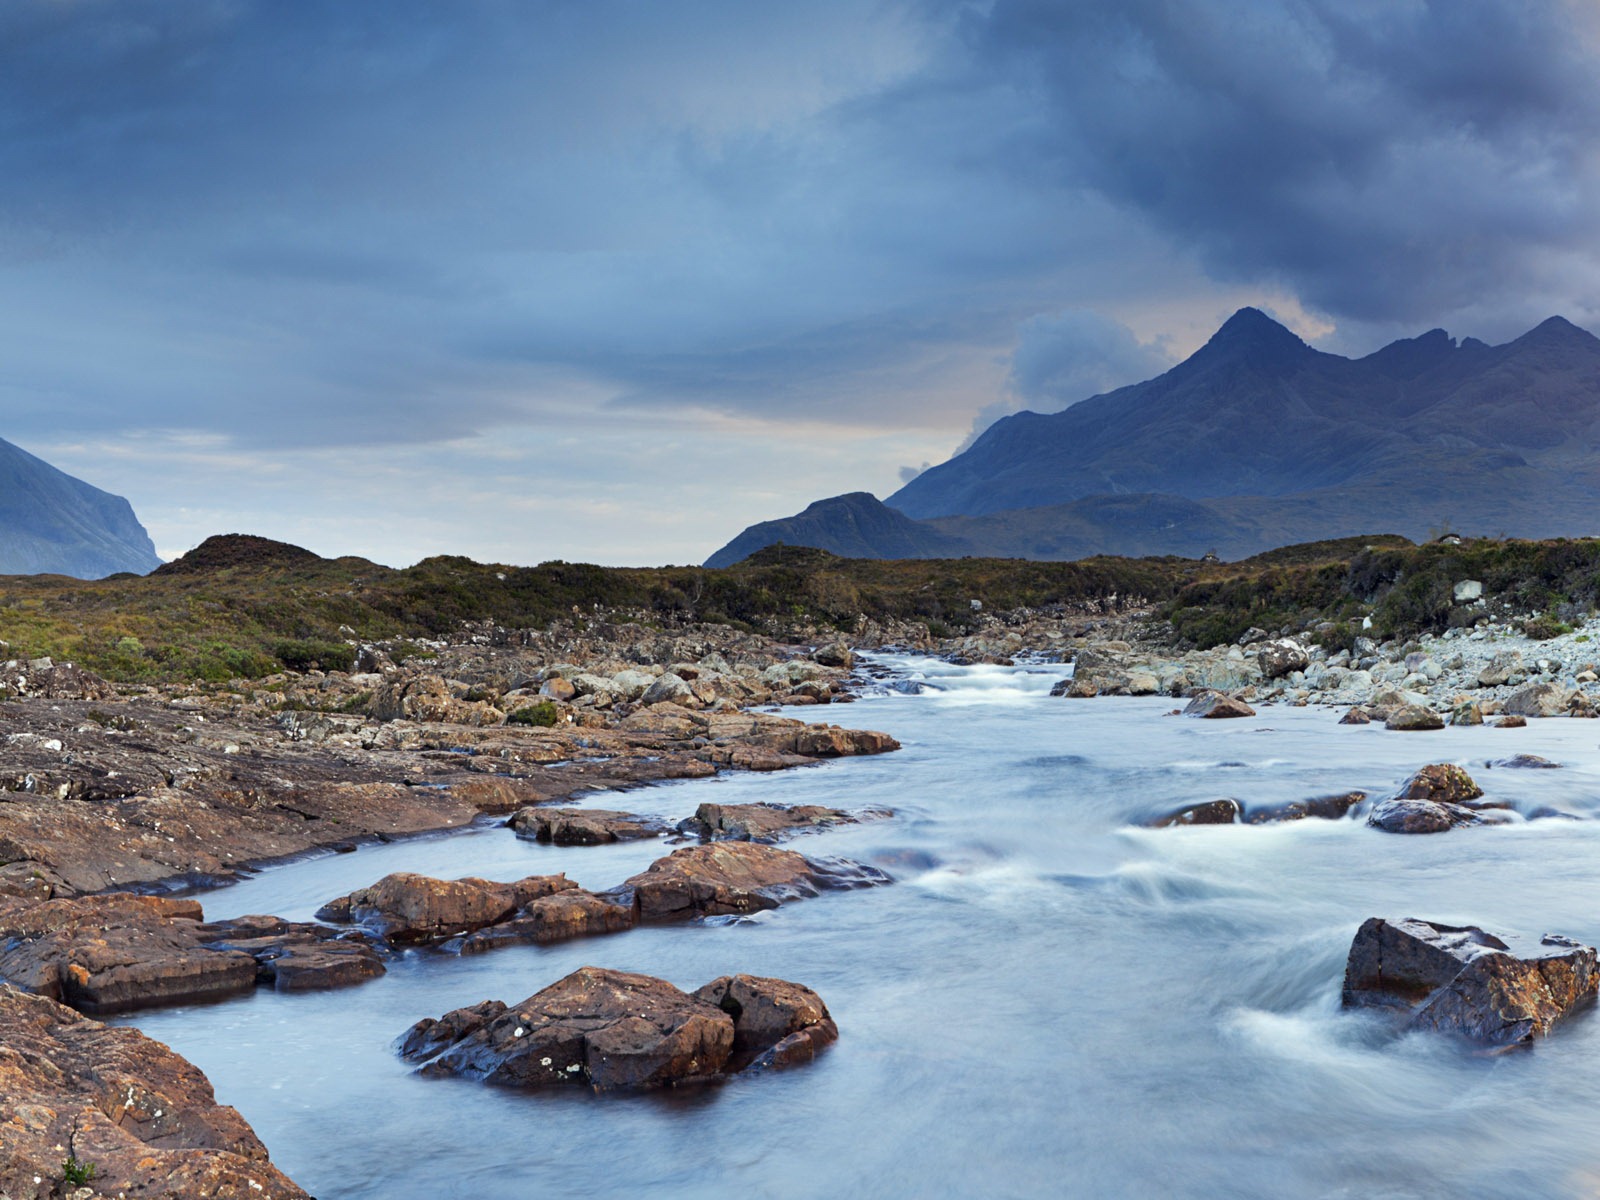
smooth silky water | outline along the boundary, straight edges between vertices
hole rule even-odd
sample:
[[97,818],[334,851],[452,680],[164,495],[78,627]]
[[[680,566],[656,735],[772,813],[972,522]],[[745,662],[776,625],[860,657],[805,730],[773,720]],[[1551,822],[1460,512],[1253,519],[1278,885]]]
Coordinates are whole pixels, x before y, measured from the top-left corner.
[[[1542,820],[1428,836],[1390,836],[1353,821],[1144,830],[1136,822],[1184,803],[1227,795],[1255,805],[1358,789],[1381,796],[1427,761],[1456,761],[1524,813],[1546,804],[1590,819],[1600,813],[1600,722],[1547,719],[1521,730],[1463,729],[1405,734],[1338,725],[1336,710],[1268,708],[1251,720],[1199,721],[1172,716],[1170,698],[1054,700],[1046,692],[1062,668],[960,668],[918,659],[886,659],[929,690],[797,714],[888,731],[904,743],[901,752],[768,775],[741,774],[598,796],[595,803],[682,818],[703,801],[893,807],[896,818],[795,839],[796,850],[871,860],[895,875],[894,886],[828,895],[747,919],[668,927],[462,958],[407,952],[377,982],[325,994],[275,995],[135,1015],[129,1021],[189,1057],[251,1122],[283,1169],[319,1197],[826,1197],[1566,1197],[1600,1193],[1600,1019],[1585,1014],[1530,1052],[1483,1058],[1440,1036],[1397,1035],[1383,1018],[1338,1008],[1344,954],[1362,918],[1416,916],[1536,937],[1553,931],[1600,943],[1600,820]],[[745,972],[802,981],[822,994],[841,1028],[841,1041],[809,1067],[672,1093],[599,1096],[577,1090],[530,1094],[412,1076],[390,1044],[416,1020],[488,998],[517,1001],[586,963],[659,975],[689,990],[721,974]],[[561,871],[591,889],[613,885],[667,850],[660,842],[552,849],[491,828],[286,864],[203,898],[211,918],[259,912],[306,919],[324,901],[396,870],[505,879]],[[1485,759],[1534,752],[1565,764],[1562,770],[1484,770]]]

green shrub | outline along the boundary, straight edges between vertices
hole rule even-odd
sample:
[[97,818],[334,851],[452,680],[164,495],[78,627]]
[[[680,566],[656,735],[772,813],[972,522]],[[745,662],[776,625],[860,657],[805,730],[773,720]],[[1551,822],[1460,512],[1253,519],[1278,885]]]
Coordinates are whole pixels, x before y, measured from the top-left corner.
[[328,671],[349,671],[354,664],[356,651],[354,647],[342,642],[311,640],[284,640],[274,643],[272,650],[277,659],[289,670],[302,671],[317,669]]
[[1546,612],[1523,623],[1523,633],[1534,640],[1547,640],[1572,631],[1572,626],[1559,620]]
[[553,702],[544,701],[516,710],[506,717],[506,724],[529,726],[550,727],[556,725],[558,718],[558,710]]

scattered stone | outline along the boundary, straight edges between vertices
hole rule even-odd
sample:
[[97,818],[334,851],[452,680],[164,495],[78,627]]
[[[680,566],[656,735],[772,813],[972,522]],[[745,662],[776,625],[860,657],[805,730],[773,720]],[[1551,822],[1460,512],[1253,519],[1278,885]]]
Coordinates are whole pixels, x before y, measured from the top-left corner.
[[670,831],[671,826],[662,819],[613,810],[529,807],[518,811],[508,823],[519,837],[559,845],[595,845],[659,837]]
[[1392,710],[1385,723],[1385,729],[1396,731],[1424,731],[1439,730],[1445,727],[1444,721],[1439,714],[1428,708],[1412,704],[1406,704]]
[[[105,1026],[47,998],[0,984],[0,1027],[5,1030],[0,1056],[0,1095],[5,1097],[4,1127],[0,1134],[0,1190],[19,1199],[103,1194],[148,1197],[209,1197],[264,1200],[310,1200],[310,1196],[270,1164],[266,1148],[234,1109],[217,1104],[210,1084],[198,1069],[163,1045],[130,1028]],[[63,1161],[70,1157],[95,1167],[94,1187],[80,1192],[59,1191]]]
[[508,919],[522,907],[538,899],[578,887],[564,875],[532,876],[509,884],[472,877],[456,880],[442,880],[414,873],[392,873],[372,885],[325,904],[315,915],[321,920],[362,926],[379,939],[395,946],[433,943],[460,936]]
[[1239,801],[1229,798],[1188,805],[1146,822],[1147,826],[1153,828],[1163,828],[1177,826],[1233,824],[1241,819],[1243,808]]
[[1311,819],[1337,820],[1345,818],[1352,810],[1366,799],[1366,792],[1353,791],[1347,793],[1291,802],[1278,806],[1251,810],[1247,818],[1248,824],[1262,824]]
[[1454,706],[1449,723],[1453,726],[1481,726],[1484,722],[1483,714],[1480,706],[1474,702],[1465,702]]
[[854,666],[854,655],[847,645],[841,642],[833,645],[819,648],[812,656],[814,661],[823,666],[832,667],[849,670]]
[[1210,691],[1195,697],[1183,710],[1184,716],[1213,719],[1248,717],[1256,715],[1255,710],[1243,701],[1215,691]]
[[1304,671],[1311,663],[1306,649],[1292,639],[1280,639],[1260,644],[1257,650],[1257,659],[1264,679],[1271,680],[1287,676],[1296,671]]
[[1557,1023],[1596,998],[1596,950],[1559,935],[1547,935],[1529,953],[1518,955],[1506,942],[1476,927],[1456,927],[1415,919],[1392,921],[1371,917],[1357,930],[1347,962],[1343,991],[1344,1005],[1392,1008],[1406,1013],[1409,1027],[1454,1033],[1493,1050],[1526,1045],[1550,1032]]
[[632,905],[639,921],[664,921],[748,913],[777,907],[781,903],[815,896],[825,889],[862,887],[889,882],[889,877],[877,869],[849,861],[823,862],[811,860],[795,852],[748,842],[715,842],[708,845],[683,848],[651,864],[645,871],[630,878],[612,896],[621,903]]
[[1561,715],[1567,710],[1573,691],[1557,683],[1544,681],[1527,685],[1506,698],[1503,704],[1503,711],[1509,714],[1530,717],[1547,718]]
[[1099,695],[1099,687],[1092,679],[1075,677],[1061,680],[1052,686],[1050,695],[1056,697],[1079,698],[1094,698]]
[[1520,753],[1508,758],[1485,761],[1485,767],[1499,767],[1517,769],[1558,769],[1563,765],[1535,754]]
[[1526,676],[1526,669],[1521,652],[1513,649],[1496,653],[1487,665],[1478,672],[1477,681],[1480,687],[1494,687],[1519,681]]
[[400,1054],[429,1076],[460,1076],[496,1084],[528,1088],[583,1085],[598,1091],[648,1088],[703,1081],[746,1068],[779,1067],[807,1061],[838,1034],[821,998],[799,984],[747,976],[723,977],[689,995],[654,977],[586,966],[510,1008],[493,1001],[420,1022],[399,1040]]
[[[820,830],[840,825],[857,823],[860,818],[840,810],[814,805],[786,806],[771,804],[720,805],[707,802],[700,805],[693,816],[679,823],[676,831],[707,841],[724,840],[774,842],[792,834]],[[871,810],[866,815],[873,817],[886,817],[892,814],[884,810]]]

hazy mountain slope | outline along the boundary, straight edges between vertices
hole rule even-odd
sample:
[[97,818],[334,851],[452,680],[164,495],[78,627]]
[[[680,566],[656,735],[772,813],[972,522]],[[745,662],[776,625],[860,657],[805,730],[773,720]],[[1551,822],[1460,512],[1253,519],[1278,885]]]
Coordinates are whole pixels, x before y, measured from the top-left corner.
[[[875,510],[855,497],[848,530],[837,526],[831,507],[751,528],[719,555],[751,552],[766,540],[824,546],[840,554],[927,557],[929,533],[953,539],[968,553],[1055,559],[1101,553],[1245,556],[1288,543],[1391,529],[1418,539],[1443,528],[1536,537],[1600,534],[1600,340],[1557,316],[1501,347],[1433,331],[1354,360],[1318,352],[1257,310],[1243,309],[1189,359],[1155,379],[1095,397],[1056,414],[1021,413],[996,423],[962,454],[921,474]],[[875,536],[893,527],[892,542]]]
[[0,440],[0,574],[55,573],[93,579],[122,571],[145,573],[160,565],[153,544],[126,500],[94,487],[64,473],[10,443]]
[[846,558],[927,558],[956,557],[974,552],[966,542],[910,519],[863,491],[820,500],[795,516],[752,526],[706,560],[705,566],[718,567],[732,565],[767,545],[779,543],[821,548]]

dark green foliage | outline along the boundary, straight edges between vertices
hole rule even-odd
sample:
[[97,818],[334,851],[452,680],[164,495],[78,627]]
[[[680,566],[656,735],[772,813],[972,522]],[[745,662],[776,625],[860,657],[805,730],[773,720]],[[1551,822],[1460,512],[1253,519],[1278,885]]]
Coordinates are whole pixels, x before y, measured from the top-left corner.
[[516,710],[507,716],[506,724],[545,727],[555,726],[558,718],[558,710],[552,702],[544,701]]
[[97,1165],[90,1161],[80,1161],[72,1154],[62,1163],[63,1183],[75,1187],[86,1185],[97,1177]]
[[272,648],[273,655],[288,669],[298,671],[317,669],[328,671],[348,671],[354,663],[355,648],[345,643],[306,639],[278,641]]
[[1544,614],[1523,622],[1523,633],[1534,640],[1547,640],[1571,632],[1573,627],[1550,614]]

